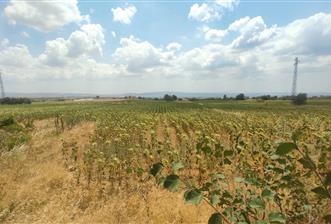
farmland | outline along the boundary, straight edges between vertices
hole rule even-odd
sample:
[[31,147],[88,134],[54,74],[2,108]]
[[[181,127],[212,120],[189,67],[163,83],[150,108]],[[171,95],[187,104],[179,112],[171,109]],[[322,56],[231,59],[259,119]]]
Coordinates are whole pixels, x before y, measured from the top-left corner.
[[30,105],[0,105],[0,222],[11,223],[203,223],[325,223],[331,220],[330,202],[331,198],[331,100],[308,100],[308,105],[296,106],[285,100],[255,101],[209,100],[167,102],[147,100],[129,100],[125,101],[36,102]]

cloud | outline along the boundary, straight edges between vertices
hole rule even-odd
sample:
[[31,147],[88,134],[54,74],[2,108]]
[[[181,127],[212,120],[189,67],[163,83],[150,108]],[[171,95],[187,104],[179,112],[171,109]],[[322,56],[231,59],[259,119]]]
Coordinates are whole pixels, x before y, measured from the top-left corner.
[[319,13],[314,15],[307,18],[296,20],[279,30],[278,34],[273,43],[276,44],[275,47],[279,53],[292,51],[298,54],[330,55],[331,53],[331,46],[330,42],[331,38],[331,14]]
[[173,51],[171,52],[179,51],[181,49],[182,45],[176,42],[171,42],[173,43],[169,43],[166,48],[168,51]]
[[0,47],[3,48],[9,45],[9,40],[6,38],[5,38],[1,40],[0,43]]
[[45,64],[52,66],[56,66],[60,67],[66,65],[68,58],[67,59],[68,51],[67,42],[65,39],[61,38],[57,38],[57,39],[49,41],[46,42],[46,47],[44,53],[39,56],[40,61],[44,63]]
[[105,37],[104,35],[102,26],[99,24],[88,24],[81,26],[80,30],[73,32],[70,36],[68,40],[68,48],[69,50],[68,55],[74,57],[83,54],[100,55],[101,57],[103,53],[102,48],[105,43]]
[[303,19],[296,20],[284,26],[280,27],[276,25],[270,26],[268,27],[261,16],[253,17],[255,18],[245,17],[237,20],[230,24],[227,30],[230,32],[239,32],[239,36],[234,39],[231,44],[233,48],[240,49],[250,49],[256,47],[262,47],[266,50],[278,55],[281,54],[307,54],[324,55],[331,54],[331,47],[330,43],[331,37],[331,28],[329,24],[331,23],[331,14],[319,13]]
[[30,37],[29,33],[28,33],[24,31],[22,31],[21,34],[24,38],[29,38]]
[[136,7],[132,5],[129,5],[125,8],[118,7],[116,8],[112,8],[111,10],[113,14],[113,19],[115,22],[119,22],[125,24],[131,24],[133,16],[135,15],[137,11]]
[[56,30],[70,23],[75,22],[80,22],[85,19],[88,19],[88,16],[82,16],[77,5],[77,0],[55,1],[33,1],[23,0],[19,1],[11,0],[4,10],[4,13],[11,23],[14,24],[17,22],[24,24],[33,28],[39,31],[48,32]]
[[247,16],[247,17],[240,18],[240,19],[233,22],[229,25],[228,29],[232,31],[237,31],[241,29],[250,21],[250,17]]
[[81,56],[102,56],[103,51],[102,48],[105,43],[105,38],[101,24],[85,24],[80,27],[80,30],[77,30],[72,33],[67,40],[60,38],[46,42],[46,47],[44,53],[39,56],[40,60],[44,63],[51,66],[62,66],[66,64],[74,58],[78,58]]
[[228,11],[232,11],[239,4],[239,0],[216,0],[214,1],[210,1],[206,3],[199,4],[195,3],[195,4],[191,6],[188,16],[188,18],[194,20],[202,22],[209,22],[217,20],[220,20],[224,14]]
[[186,70],[192,72],[203,72],[210,75],[210,74],[215,72],[215,70],[222,70],[226,68],[234,66],[238,66],[240,61],[236,55],[232,53],[231,48],[227,46],[218,44],[209,44],[199,48],[195,48],[184,53],[178,60],[182,67]]
[[47,81],[59,79],[59,80],[68,79],[84,78],[85,79],[101,79],[107,77],[115,77],[126,72],[124,66],[119,66],[109,63],[101,63],[86,55],[82,55],[77,58],[66,58],[67,49],[65,45],[66,40],[59,38],[52,41],[48,41],[44,53],[34,58],[30,53],[27,46],[19,44],[13,46],[9,46],[4,49],[0,50],[0,65],[6,75],[7,79],[18,80],[47,80]]
[[14,46],[9,46],[4,49],[0,52],[0,64],[9,67],[23,67],[32,66],[35,64],[35,60],[31,55],[28,49],[25,45],[18,44]]
[[215,8],[205,3],[203,3],[200,5],[196,3],[195,4],[191,6],[190,11],[188,15],[188,19],[189,17],[190,19],[202,22],[207,22],[215,20],[220,19],[221,16],[217,10],[215,10]]
[[277,27],[275,26],[268,28],[263,19],[261,16],[258,16],[253,18],[245,17],[236,21],[231,24],[230,25],[228,29],[231,31],[239,31],[241,35],[234,40],[233,40],[232,44],[234,48],[249,48],[257,46],[269,40],[275,36],[277,32]]
[[126,65],[128,70],[131,72],[141,72],[149,68],[155,67],[159,66],[163,64],[162,59],[164,56],[162,50],[153,46],[152,44],[146,41],[142,41],[132,36],[128,38],[121,38],[120,43],[121,47],[117,48],[112,56],[117,63]]
[[224,9],[231,11],[233,11],[235,7],[237,7],[238,6],[240,1],[238,0],[215,0],[215,3],[220,6]]
[[202,31],[204,34],[204,36],[205,40],[213,42],[221,42],[226,35],[228,34],[228,30],[216,29],[212,29],[207,26],[203,26],[205,27],[202,27]]

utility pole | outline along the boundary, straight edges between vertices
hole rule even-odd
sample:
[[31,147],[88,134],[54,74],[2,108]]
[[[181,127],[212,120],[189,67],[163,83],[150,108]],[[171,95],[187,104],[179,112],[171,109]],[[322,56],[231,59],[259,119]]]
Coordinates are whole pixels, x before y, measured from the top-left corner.
[[5,98],[5,94],[3,82],[2,77],[2,72],[0,69],[0,84],[1,94],[1,98]]
[[293,97],[296,96],[296,89],[297,83],[297,79],[298,65],[299,61],[298,57],[295,58],[294,69],[293,81],[292,86],[292,95]]

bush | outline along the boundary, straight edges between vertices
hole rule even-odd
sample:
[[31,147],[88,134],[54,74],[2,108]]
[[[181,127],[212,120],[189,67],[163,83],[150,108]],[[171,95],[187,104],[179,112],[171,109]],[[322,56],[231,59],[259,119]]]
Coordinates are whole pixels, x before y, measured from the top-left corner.
[[260,98],[263,100],[270,100],[271,98],[271,96],[269,95],[262,95]]
[[235,99],[238,100],[245,100],[245,95],[242,93],[241,93],[237,95]]
[[293,100],[292,98],[292,103],[296,105],[302,105],[306,104],[307,98],[307,94],[305,93],[300,93],[296,96],[294,96]]
[[164,100],[169,101],[173,101],[177,100],[177,96],[175,95],[171,95],[173,96],[166,94],[165,94],[163,98]]

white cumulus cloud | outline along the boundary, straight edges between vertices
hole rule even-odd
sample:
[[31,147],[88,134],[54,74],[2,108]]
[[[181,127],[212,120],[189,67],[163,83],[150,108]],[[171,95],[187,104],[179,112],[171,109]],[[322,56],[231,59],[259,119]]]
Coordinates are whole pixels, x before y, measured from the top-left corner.
[[132,21],[133,16],[136,14],[137,10],[135,6],[133,5],[128,5],[127,7],[123,8],[119,7],[115,8],[112,8],[111,10],[113,14],[113,20],[117,22],[120,22],[126,24],[130,24]]
[[11,23],[14,24],[18,22],[24,24],[33,28],[40,31],[47,32],[53,31],[58,29],[62,27],[67,24],[74,22],[79,22],[83,20],[89,18],[86,16],[82,16],[77,5],[77,0],[55,1],[39,1],[19,0],[21,1],[10,0],[8,5],[4,8],[4,13]]
[[105,43],[105,38],[101,24],[85,24],[80,27],[80,30],[77,30],[72,33],[67,40],[59,38],[52,40],[46,42],[46,48],[44,54],[40,55],[40,59],[46,64],[53,66],[63,66],[73,58],[77,58],[81,56],[95,56],[97,55],[102,56],[102,48]]
[[277,27],[275,26],[268,28],[263,19],[261,16],[259,16],[252,18],[246,17],[238,20],[229,25],[229,30],[234,31],[239,31],[241,35],[234,40],[233,39],[232,45],[236,48],[248,48],[256,46],[261,44],[269,40],[275,36],[277,32]]
[[226,35],[228,34],[228,30],[216,29],[209,28],[208,26],[204,26],[202,29],[202,31],[204,34],[204,36],[205,40],[213,42],[221,42]]
[[221,19],[224,14],[228,11],[233,11],[235,7],[239,4],[239,0],[216,0],[214,1],[209,1],[205,3],[200,4],[196,3],[191,6],[188,16],[190,19],[202,22],[209,22]]
[[121,47],[117,48],[112,56],[117,63],[126,65],[130,72],[140,72],[146,69],[162,65],[163,54],[161,49],[155,47],[150,43],[146,41],[142,41],[132,36],[128,38],[121,38],[120,43]]
[[173,43],[169,43],[166,48],[167,50],[175,52],[173,51],[179,51],[181,49],[182,45],[176,42],[171,42]]

